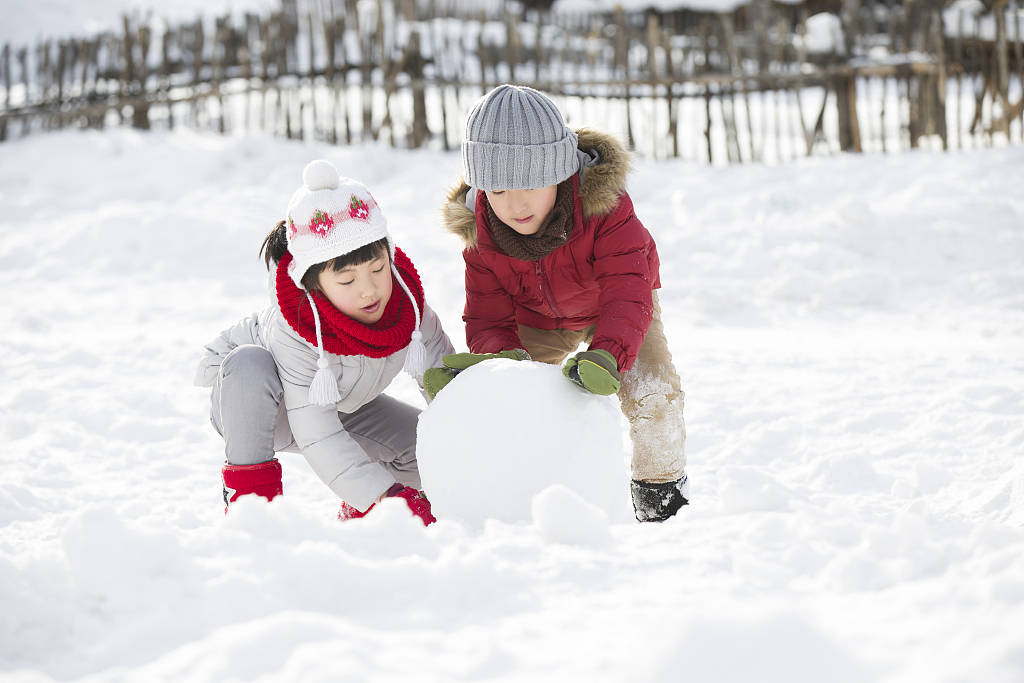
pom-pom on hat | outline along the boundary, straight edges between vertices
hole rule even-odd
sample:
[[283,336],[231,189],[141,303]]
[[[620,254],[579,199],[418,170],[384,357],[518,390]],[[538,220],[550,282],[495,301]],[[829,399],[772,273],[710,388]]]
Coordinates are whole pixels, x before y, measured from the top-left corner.
[[[394,278],[411,301],[415,316],[415,323],[405,361],[405,370],[415,377],[422,377],[426,356],[420,329],[422,316],[415,298],[396,267],[394,242],[387,228],[387,222],[379,206],[364,185],[350,178],[342,177],[334,165],[324,159],[308,163],[302,174],[303,185],[294,192],[288,204],[286,215],[288,250],[293,258],[288,267],[289,276],[299,288],[303,290],[302,277],[311,266],[331,260],[382,239],[386,239]],[[306,296],[313,311],[319,355],[318,368],[310,387],[310,400],[318,405],[331,405],[340,399],[335,379],[329,371],[322,340],[319,312],[312,296],[307,291]]]
[[462,153],[464,179],[471,186],[485,191],[542,188],[560,183],[578,171],[577,136],[565,123],[561,113],[553,102],[543,93],[527,87],[504,84],[493,89],[479,100],[467,117]]

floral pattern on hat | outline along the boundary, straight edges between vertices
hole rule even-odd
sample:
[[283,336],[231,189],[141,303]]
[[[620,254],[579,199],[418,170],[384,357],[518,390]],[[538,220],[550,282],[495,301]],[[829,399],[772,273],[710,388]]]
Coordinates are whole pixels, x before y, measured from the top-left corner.
[[334,226],[334,221],[331,216],[322,210],[317,209],[314,212],[309,225],[310,231],[321,236],[325,236],[330,233]]
[[369,208],[366,203],[355,195],[352,195],[350,202],[349,215],[355,219],[365,220],[369,215]]
[[378,205],[372,198],[363,199],[353,194],[350,198],[348,209],[335,212],[331,212],[321,209],[314,209],[308,223],[296,223],[291,215],[287,216],[288,239],[292,240],[301,235],[314,235],[322,238],[330,235],[339,224],[352,220],[367,222],[371,220],[371,210]]

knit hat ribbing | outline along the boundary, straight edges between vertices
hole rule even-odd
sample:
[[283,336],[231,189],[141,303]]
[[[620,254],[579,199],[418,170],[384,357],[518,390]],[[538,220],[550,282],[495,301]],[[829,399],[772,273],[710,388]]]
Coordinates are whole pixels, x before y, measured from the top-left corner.
[[546,95],[530,88],[505,84],[495,88],[478,101],[467,117],[462,153],[464,178],[470,186],[483,190],[535,189],[559,184],[578,170],[577,136],[565,123],[560,111]]
[[[294,259],[288,266],[288,274],[299,289],[303,289],[302,278],[311,266],[331,260],[382,239],[387,241],[393,276],[411,302],[415,317],[415,323],[405,361],[405,370],[419,379],[425,369],[426,353],[420,330],[422,315],[418,303],[395,265],[395,247],[382,211],[365,186],[355,180],[341,176],[335,166],[326,160],[315,160],[306,165],[302,173],[303,185],[294,192],[287,207],[286,218],[288,249]],[[311,402],[323,406],[334,404],[341,399],[335,379],[328,369],[329,364],[324,351],[319,313],[313,297],[306,291],[306,297],[313,311],[318,351],[318,369],[312,381],[309,394]]]

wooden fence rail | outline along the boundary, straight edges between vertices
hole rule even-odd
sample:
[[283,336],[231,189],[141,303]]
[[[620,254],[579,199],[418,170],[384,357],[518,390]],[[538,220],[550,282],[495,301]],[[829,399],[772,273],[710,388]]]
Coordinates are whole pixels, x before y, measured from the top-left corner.
[[128,124],[138,128],[189,126],[224,132],[255,131],[340,143],[374,140],[401,147],[456,147],[463,117],[473,101],[494,84],[509,81],[544,89],[557,99],[571,122],[617,131],[640,152],[654,157],[681,157],[710,162],[768,162],[832,151],[890,151],[923,145],[946,148],[1024,141],[1024,50],[1021,7],[1013,1],[994,0],[984,16],[955,12],[936,0],[808,0],[800,6],[755,0],[730,13],[668,12],[557,13],[538,2],[486,2],[463,0],[284,0],[277,11],[167,25],[136,15],[122,17],[120,29],[86,37],[45,40],[33,47],[5,45],[0,50],[0,142],[39,130]]

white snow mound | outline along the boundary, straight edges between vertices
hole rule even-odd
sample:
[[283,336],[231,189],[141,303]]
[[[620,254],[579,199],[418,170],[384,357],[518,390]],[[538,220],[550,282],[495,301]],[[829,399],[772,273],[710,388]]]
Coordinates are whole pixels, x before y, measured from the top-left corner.
[[[560,484],[608,516],[610,522],[627,522],[632,516],[629,500],[628,425],[614,396],[596,396],[577,387],[563,377],[560,367],[536,362],[495,359],[471,367],[452,380],[419,417],[417,455],[424,489],[439,520],[449,519],[476,527],[489,517],[510,523],[537,521],[531,513],[533,498],[550,487]],[[557,513],[544,503],[545,519]],[[577,516],[578,510],[566,509],[565,516]]]

